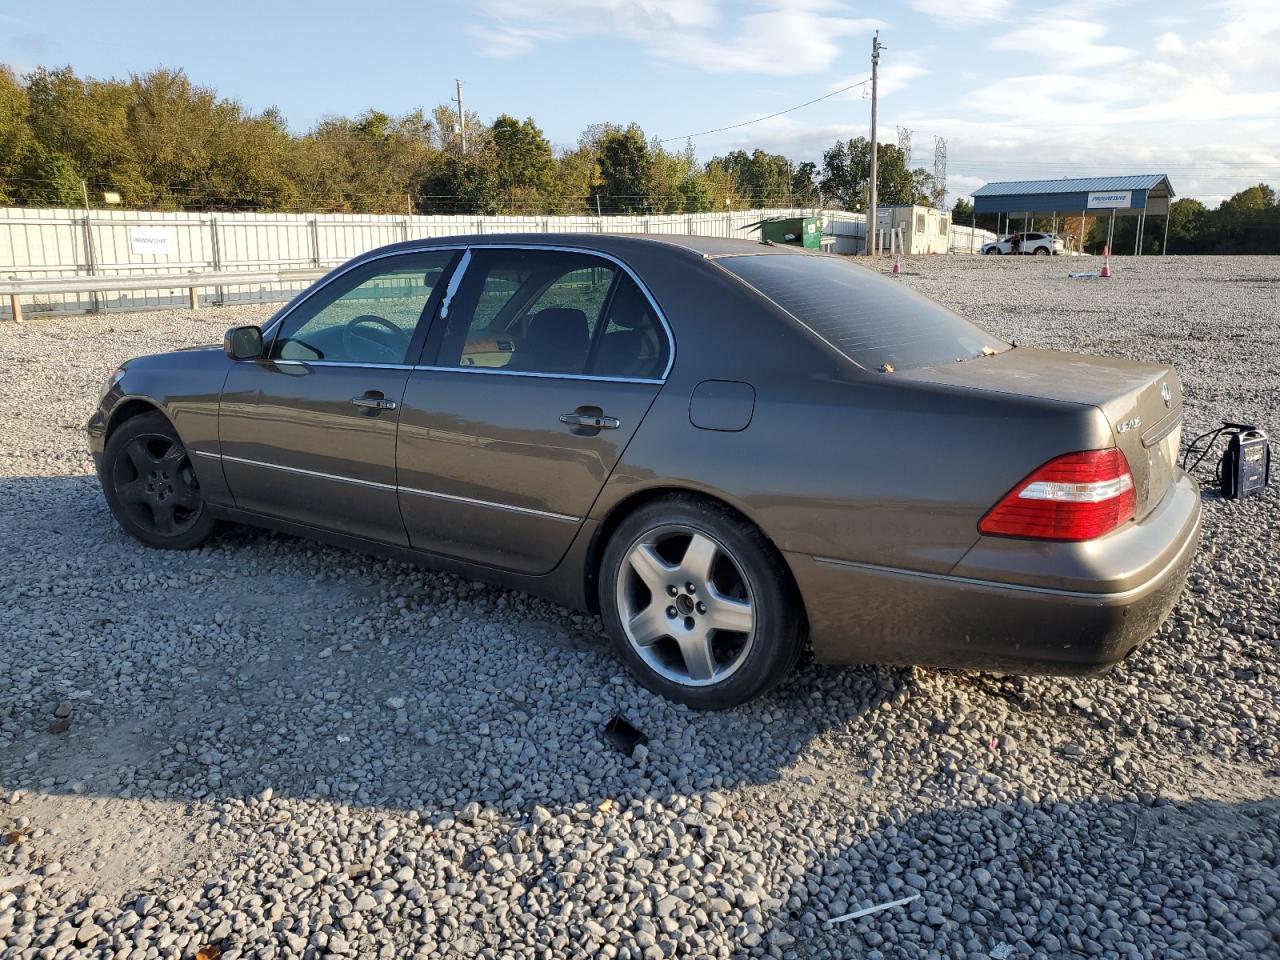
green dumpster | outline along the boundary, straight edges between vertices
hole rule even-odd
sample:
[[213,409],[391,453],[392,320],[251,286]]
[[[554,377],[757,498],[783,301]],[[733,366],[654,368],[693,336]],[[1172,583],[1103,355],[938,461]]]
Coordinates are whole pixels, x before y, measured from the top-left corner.
[[793,217],[791,218],[770,218],[749,225],[743,229],[759,228],[762,240],[780,244],[791,244],[813,249],[821,249],[821,233],[819,217]]

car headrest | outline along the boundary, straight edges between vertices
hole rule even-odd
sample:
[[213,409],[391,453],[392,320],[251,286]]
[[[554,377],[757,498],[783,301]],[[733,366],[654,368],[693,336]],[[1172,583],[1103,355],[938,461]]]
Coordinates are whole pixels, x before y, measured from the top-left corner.
[[649,309],[648,300],[634,283],[624,283],[615,295],[608,318],[612,324],[627,329],[635,329],[645,324]]
[[589,350],[590,338],[585,312],[576,309],[555,307],[545,309],[529,318],[523,346],[509,365],[515,369],[534,369],[550,372],[581,373]]
[[571,308],[554,307],[542,310],[530,318],[526,335],[528,342],[536,343],[540,350],[549,347],[559,349],[586,349],[589,339],[586,316],[583,311]]

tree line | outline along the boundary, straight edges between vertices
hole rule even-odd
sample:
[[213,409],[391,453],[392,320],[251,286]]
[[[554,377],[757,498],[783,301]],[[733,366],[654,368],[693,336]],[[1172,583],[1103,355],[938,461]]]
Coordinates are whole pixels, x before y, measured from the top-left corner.
[[[677,150],[647,136],[636,124],[595,123],[573,145],[554,147],[533,119],[502,114],[487,124],[474,111],[466,114],[466,149],[455,110],[447,104],[394,116],[371,108],[355,117],[327,116],[303,134],[292,133],[278,109],[256,112],[191,81],[183,71],[162,69],[120,80],[79,77],[69,68],[35,70],[21,77],[0,65],[0,205],[96,207],[112,192],[124,208],[199,211],[244,210],[371,213],[592,214],[690,213],[782,206],[866,209],[870,174],[870,143],[864,136],[836,142],[824,152],[821,163],[795,161],[760,149],[735,150],[699,163],[690,144]],[[1177,199],[1171,209],[1169,248],[1177,253],[1280,252],[1280,208],[1273,188],[1260,183],[1210,209],[1195,199]],[[911,167],[896,144],[880,144],[877,179],[880,204],[919,203],[941,207],[943,192],[929,170]],[[1132,251],[1137,220],[1119,218],[1113,248]],[[1085,247],[1101,251],[1107,225],[1091,220]],[[1149,221],[1143,249],[1158,253],[1164,228]],[[973,223],[972,207],[963,199],[952,210],[955,223]],[[994,230],[995,218],[978,216],[978,226]],[[1033,229],[1049,229],[1049,218],[1038,218]]]
[[[870,146],[864,136],[838,142],[825,152],[822,163],[798,162],[761,150],[735,150],[701,164],[688,143],[683,150],[671,150],[633,124],[600,123],[589,126],[574,145],[554,147],[533,119],[502,114],[487,124],[474,112],[466,113],[466,148],[456,113],[448,104],[395,116],[370,108],[356,117],[328,116],[302,135],[291,132],[278,109],[255,112],[191,81],[183,71],[162,69],[123,80],[78,77],[70,68],[37,70],[20,77],[0,66],[0,204],[75,207],[101,204],[103,193],[118,194],[121,207],[139,209],[305,211],[378,213],[613,214],[706,212],[772,206],[834,206],[856,210],[865,208],[870,172]],[[880,203],[942,203],[942,192],[925,169],[910,169],[897,146],[881,145],[877,178]]]

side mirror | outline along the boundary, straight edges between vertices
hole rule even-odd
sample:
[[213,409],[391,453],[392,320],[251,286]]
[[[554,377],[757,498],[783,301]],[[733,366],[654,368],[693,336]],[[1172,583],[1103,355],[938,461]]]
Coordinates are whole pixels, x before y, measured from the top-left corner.
[[234,360],[252,360],[262,357],[264,350],[262,332],[260,327],[252,325],[231,327],[225,335],[223,347],[227,356]]

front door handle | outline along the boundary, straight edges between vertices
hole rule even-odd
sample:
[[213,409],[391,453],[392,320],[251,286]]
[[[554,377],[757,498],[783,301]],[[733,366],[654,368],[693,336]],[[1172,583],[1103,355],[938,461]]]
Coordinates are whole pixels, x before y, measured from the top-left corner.
[[394,410],[398,407],[396,401],[387,399],[381,397],[363,396],[352,398],[350,402],[354,405],[360,407],[373,410]]
[[617,429],[622,425],[619,419],[603,415],[573,413],[575,414],[562,414],[559,418],[560,422],[570,425],[595,429]]

